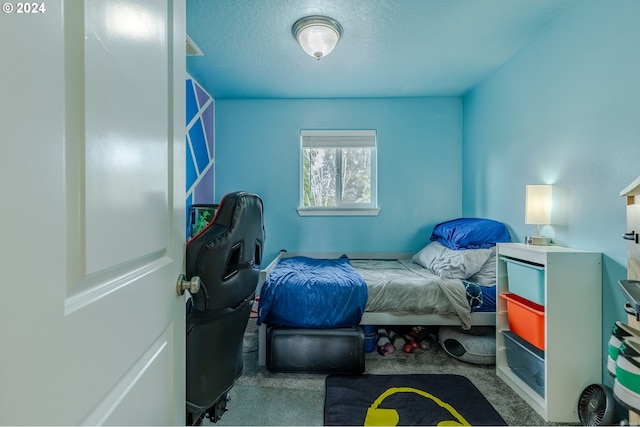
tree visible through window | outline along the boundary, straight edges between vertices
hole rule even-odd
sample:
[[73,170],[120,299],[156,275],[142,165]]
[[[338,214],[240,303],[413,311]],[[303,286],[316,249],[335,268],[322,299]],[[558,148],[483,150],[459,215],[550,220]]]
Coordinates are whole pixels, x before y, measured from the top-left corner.
[[343,209],[376,208],[376,136],[375,131],[301,131],[302,151],[301,208],[324,208]]

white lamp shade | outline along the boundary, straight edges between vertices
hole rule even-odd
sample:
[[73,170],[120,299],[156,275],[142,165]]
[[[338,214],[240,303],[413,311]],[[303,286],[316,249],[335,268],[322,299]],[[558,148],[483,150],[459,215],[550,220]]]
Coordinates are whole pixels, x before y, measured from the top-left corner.
[[551,224],[552,196],[552,185],[526,185],[526,192],[525,224],[546,225]]

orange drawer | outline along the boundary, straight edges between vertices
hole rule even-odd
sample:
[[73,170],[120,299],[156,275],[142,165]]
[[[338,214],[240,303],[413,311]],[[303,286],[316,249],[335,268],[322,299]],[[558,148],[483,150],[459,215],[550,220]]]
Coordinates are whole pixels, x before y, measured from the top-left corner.
[[499,296],[506,300],[507,305],[509,326],[510,330],[540,350],[545,350],[544,317],[544,306],[535,303],[512,293],[504,293]]

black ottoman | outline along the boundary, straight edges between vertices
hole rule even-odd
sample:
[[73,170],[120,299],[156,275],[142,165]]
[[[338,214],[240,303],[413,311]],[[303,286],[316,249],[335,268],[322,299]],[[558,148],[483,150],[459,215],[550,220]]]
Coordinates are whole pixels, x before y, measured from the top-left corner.
[[364,333],[360,327],[346,328],[318,329],[293,328],[274,326],[269,326],[267,331],[266,363],[269,370],[275,372],[296,372],[358,375],[364,372],[365,365],[364,350]]

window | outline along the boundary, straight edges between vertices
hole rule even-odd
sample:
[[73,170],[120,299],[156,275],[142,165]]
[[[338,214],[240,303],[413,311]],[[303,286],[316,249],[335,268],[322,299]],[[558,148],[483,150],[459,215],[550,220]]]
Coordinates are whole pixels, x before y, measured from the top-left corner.
[[301,135],[301,187],[299,215],[378,215],[376,187],[376,130],[302,130]]

